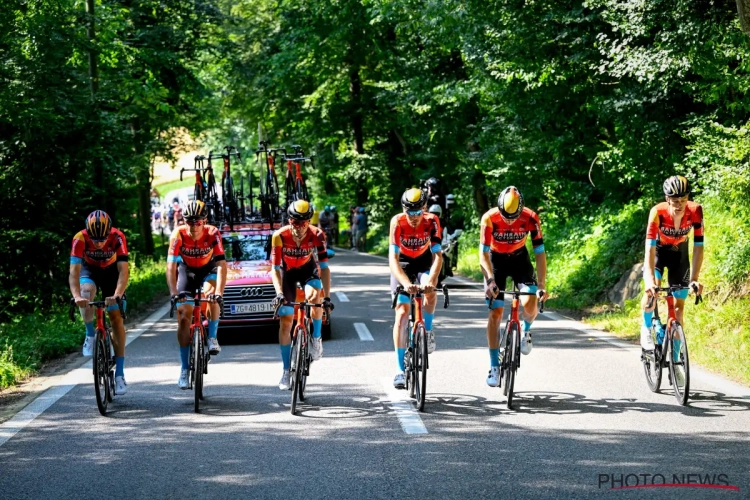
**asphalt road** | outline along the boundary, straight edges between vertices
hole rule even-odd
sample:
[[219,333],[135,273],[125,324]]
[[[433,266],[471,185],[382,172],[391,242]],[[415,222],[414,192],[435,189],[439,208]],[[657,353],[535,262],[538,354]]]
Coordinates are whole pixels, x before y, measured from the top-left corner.
[[[115,399],[106,418],[98,414],[89,370],[81,370],[81,381],[0,446],[0,498],[249,498],[577,498],[589,496],[679,498],[750,498],[750,390],[695,373],[690,407],[679,407],[664,380],[662,394],[652,394],[645,384],[637,347],[616,345],[581,329],[579,324],[542,317],[534,325],[534,351],[523,359],[516,383],[517,409],[507,410],[501,390],[485,386],[489,362],[484,331],[487,311],[480,291],[471,287],[453,288],[451,309],[438,309],[435,322],[438,350],[431,356],[425,413],[416,413],[404,392],[390,388],[396,365],[392,344],[387,263],[383,259],[340,251],[331,265],[335,294],[333,338],[325,343],[324,359],[313,364],[308,384],[308,400],[297,417],[289,413],[290,393],[278,390],[281,366],[277,344],[224,345],[222,353],[212,359],[206,379],[204,411],[193,413],[193,392],[178,390],[179,361],[174,321],[163,317],[128,346],[126,372],[129,394]],[[622,490],[617,487],[655,483],[708,482],[739,488],[667,487]]]

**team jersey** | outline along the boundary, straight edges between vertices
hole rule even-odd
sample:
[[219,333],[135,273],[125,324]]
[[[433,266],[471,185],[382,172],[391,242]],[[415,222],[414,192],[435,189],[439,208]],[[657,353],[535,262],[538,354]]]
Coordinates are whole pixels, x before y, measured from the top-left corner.
[[272,244],[271,259],[274,269],[287,269],[300,268],[312,260],[316,254],[321,269],[326,269],[328,265],[328,258],[325,235],[323,231],[315,226],[309,225],[306,233],[299,245],[294,241],[291,224],[274,231],[272,238]]
[[85,264],[91,267],[104,268],[108,267],[117,262],[128,262],[128,254],[125,235],[119,230],[112,228],[101,249],[97,249],[86,230],[79,231],[73,238],[70,263],[73,264]]
[[168,257],[167,262],[183,262],[187,267],[194,268],[199,268],[207,265],[211,262],[217,262],[225,259],[225,255],[220,232],[215,226],[210,225],[206,225],[202,235],[198,240],[194,240],[190,235],[189,226],[185,225],[175,228],[170,238]]
[[669,212],[669,206],[668,202],[662,202],[652,208],[649,217],[646,238],[650,246],[672,246],[676,246],[686,241],[690,230],[694,231],[693,235],[694,245],[703,247],[704,237],[704,231],[702,206],[694,202],[688,202],[681,220],[679,228],[675,229],[674,219]]
[[482,252],[491,252],[501,254],[511,254],[525,247],[527,236],[531,235],[532,245],[536,254],[544,253],[544,244],[540,221],[538,215],[530,209],[525,207],[519,217],[510,223],[504,220],[498,208],[494,208],[485,213],[481,219],[480,244]]
[[439,220],[437,216],[431,213],[424,213],[420,223],[417,227],[413,227],[409,224],[406,212],[395,215],[391,220],[390,231],[390,246],[392,251],[396,254],[400,254],[409,258],[416,258],[422,255],[429,250],[436,253],[441,251],[442,233]]

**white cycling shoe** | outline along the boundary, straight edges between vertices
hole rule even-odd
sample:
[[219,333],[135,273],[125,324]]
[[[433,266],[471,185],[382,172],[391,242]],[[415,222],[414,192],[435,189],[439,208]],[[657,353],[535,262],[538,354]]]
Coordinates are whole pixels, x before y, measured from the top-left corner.
[[316,338],[312,336],[310,344],[309,350],[312,360],[316,361],[322,358],[323,354],[323,350],[322,339],[321,337]]
[[496,367],[491,367],[491,368],[487,377],[486,380],[487,385],[491,387],[498,387],[500,384],[500,366]]
[[115,379],[115,394],[119,396],[119,395],[123,395],[127,393],[128,388],[127,387],[127,383],[124,378],[124,376],[117,376]]
[[221,348],[216,337],[209,337],[207,342],[208,346],[209,352],[212,355],[216,355],[220,353],[221,349]]
[[428,330],[426,331],[427,337],[427,348],[428,354],[432,354],[436,349],[436,342],[434,332],[433,330]]
[[522,354],[527,355],[532,351],[533,346],[530,331],[524,331],[521,338],[521,344],[520,349]]
[[178,382],[178,386],[180,389],[185,390],[189,389],[189,373],[188,369],[182,369],[181,372]]
[[405,389],[406,387],[406,383],[405,376],[403,372],[397,374],[394,378],[393,384],[394,388],[399,389]]
[[642,349],[647,350],[654,350],[655,347],[652,336],[651,329],[642,324],[641,329],[640,341]]
[[284,370],[283,373],[282,377],[279,383],[279,388],[282,390],[290,390],[291,388],[290,377],[290,371],[288,370]]
[[93,356],[93,351],[95,343],[95,336],[86,336],[82,349],[82,356],[89,357]]

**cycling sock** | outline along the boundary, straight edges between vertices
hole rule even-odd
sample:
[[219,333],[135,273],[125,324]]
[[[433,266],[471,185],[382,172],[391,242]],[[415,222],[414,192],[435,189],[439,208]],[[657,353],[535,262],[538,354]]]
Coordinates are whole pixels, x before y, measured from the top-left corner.
[[120,376],[124,376],[124,363],[125,359],[123,355],[122,357],[115,357],[116,367],[115,375],[116,377]]
[[291,343],[284,345],[279,343],[283,365],[284,370],[288,371],[290,368]]
[[313,338],[321,338],[322,332],[322,319],[314,319],[312,320],[313,328],[313,332],[312,334]]
[[86,332],[86,336],[89,337],[94,337],[95,335],[95,331],[94,324],[95,323],[91,322],[89,323],[85,323]]
[[405,371],[404,358],[404,357],[406,350],[405,348],[396,348],[397,359],[398,365],[400,371],[403,372]]
[[650,328],[652,324],[653,315],[653,311],[648,311],[650,312],[643,312],[644,324],[647,328]]
[[524,326],[523,328],[524,332],[528,332],[530,330],[532,323],[528,322],[525,320],[523,320]]
[[430,331],[433,329],[433,325],[434,313],[423,312],[423,316],[425,327],[426,330]]
[[491,349],[490,347],[489,351],[490,355],[491,367],[498,367],[500,366],[499,353],[499,348],[497,349]]
[[681,342],[682,341],[677,339],[673,339],[673,361],[675,362],[679,362],[680,356]]
[[189,368],[190,346],[181,347],[183,346],[180,347],[180,354],[182,365],[182,369],[184,370],[188,370]]
[[219,320],[209,320],[208,323],[208,337],[211,338],[216,338],[219,324]]

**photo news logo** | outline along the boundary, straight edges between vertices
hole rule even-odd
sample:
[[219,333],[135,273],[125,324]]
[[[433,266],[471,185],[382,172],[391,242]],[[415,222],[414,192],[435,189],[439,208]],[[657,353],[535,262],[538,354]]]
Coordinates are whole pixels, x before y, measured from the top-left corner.
[[649,488],[702,488],[740,491],[739,487],[731,484],[727,474],[701,474],[697,473],[679,474],[668,474],[631,473],[627,474],[598,474],[598,489],[619,490]]

